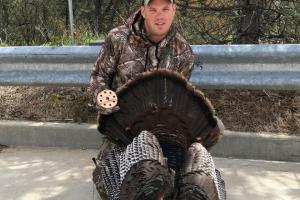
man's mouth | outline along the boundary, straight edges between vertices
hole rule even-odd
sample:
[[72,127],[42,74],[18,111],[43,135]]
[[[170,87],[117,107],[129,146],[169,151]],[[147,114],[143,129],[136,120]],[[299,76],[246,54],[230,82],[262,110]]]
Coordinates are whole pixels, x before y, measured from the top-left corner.
[[166,24],[162,22],[163,23],[154,23],[158,26],[162,26]]

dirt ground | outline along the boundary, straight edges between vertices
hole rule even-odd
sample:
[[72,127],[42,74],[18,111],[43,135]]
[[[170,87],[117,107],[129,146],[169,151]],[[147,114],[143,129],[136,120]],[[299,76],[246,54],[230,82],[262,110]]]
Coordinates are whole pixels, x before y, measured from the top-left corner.
[[[215,108],[217,114],[222,120],[227,130],[237,131],[282,133],[292,135],[300,135],[300,91],[273,91],[233,90],[204,90],[204,92],[211,101]],[[20,87],[0,86],[0,119],[5,120],[25,120],[59,122],[96,123],[96,112],[90,93],[87,88],[55,87],[56,88],[46,87]]]

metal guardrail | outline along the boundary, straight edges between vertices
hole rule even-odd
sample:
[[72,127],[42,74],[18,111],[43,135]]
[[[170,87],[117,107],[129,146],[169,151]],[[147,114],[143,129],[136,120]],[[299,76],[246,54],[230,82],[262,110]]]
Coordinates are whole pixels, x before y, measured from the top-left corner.
[[193,46],[194,52],[197,56],[196,64],[199,60],[203,62],[203,70],[196,68],[193,72],[191,79],[191,81],[198,85],[203,86],[206,88],[236,88],[253,89],[300,90],[300,45],[228,45],[224,46],[208,45],[203,46]]
[[[218,88],[271,89],[300,90],[300,45],[293,45],[193,45],[192,47],[196,57],[195,68],[192,74],[191,80],[194,84],[199,85],[204,88]],[[37,86],[42,85],[75,86],[87,86],[89,83],[90,70],[95,61],[100,50],[100,46],[62,46],[60,47],[0,47],[0,85],[33,85]]]

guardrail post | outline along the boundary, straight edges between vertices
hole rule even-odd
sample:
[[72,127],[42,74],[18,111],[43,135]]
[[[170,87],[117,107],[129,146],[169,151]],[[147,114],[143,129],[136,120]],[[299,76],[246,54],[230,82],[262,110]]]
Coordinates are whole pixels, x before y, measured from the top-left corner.
[[69,23],[70,29],[71,43],[74,44],[74,36],[73,21],[73,7],[72,0],[68,0],[69,14]]

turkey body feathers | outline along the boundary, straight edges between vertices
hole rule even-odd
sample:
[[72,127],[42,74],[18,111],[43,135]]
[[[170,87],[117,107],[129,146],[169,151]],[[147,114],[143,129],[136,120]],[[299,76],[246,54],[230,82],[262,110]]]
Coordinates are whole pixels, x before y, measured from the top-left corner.
[[161,69],[137,75],[135,79],[130,81],[126,84],[117,90],[118,99],[119,111],[110,115],[104,115],[99,118],[99,131],[104,134],[108,135],[120,141],[122,144],[127,145],[143,130],[148,130],[158,137],[159,141],[163,143],[166,141],[180,144],[185,151],[191,143],[200,140],[205,147],[209,147],[217,142],[209,141],[209,135],[216,126],[218,121],[215,118],[214,109],[210,102],[201,91],[197,89],[179,73],[173,71]]

